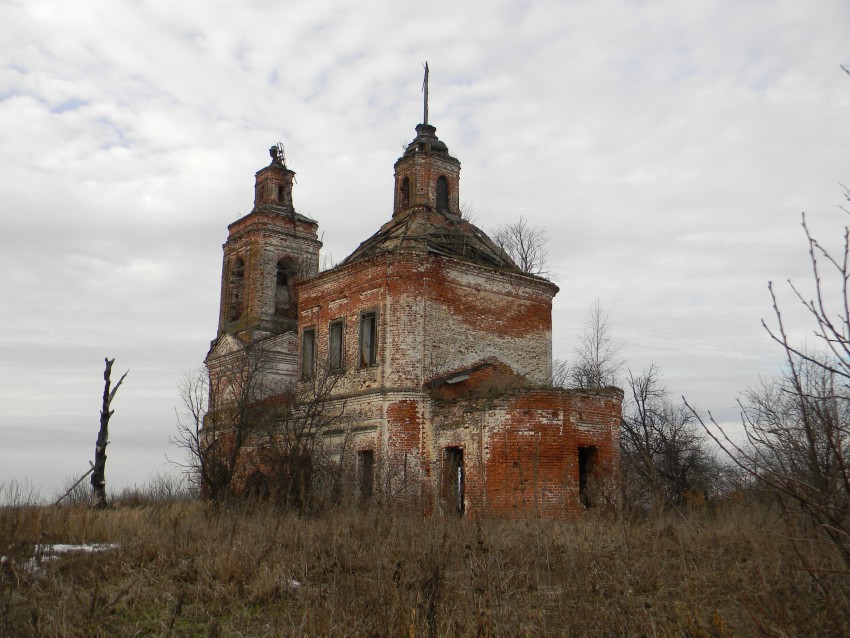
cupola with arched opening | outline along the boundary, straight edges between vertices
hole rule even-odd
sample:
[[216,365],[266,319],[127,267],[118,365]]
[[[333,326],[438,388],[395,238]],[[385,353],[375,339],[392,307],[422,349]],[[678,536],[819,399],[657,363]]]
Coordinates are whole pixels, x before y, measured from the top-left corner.
[[267,205],[285,208],[293,210],[292,190],[295,173],[286,166],[281,152],[278,147],[272,146],[269,151],[273,161],[255,174],[255,189],[254,208]]
[[459,193],[459,182],[460,162],[449,154],[446,144],[439,140],[436,135],[436,128],[428,124],[419,124],[416,128],[417,135],[395,164],[395,198],[393,212],[393,217],[415,208],[426,208],[454,215],[460,216]]
[[254,206],[250,212],[228,225],[228,237],[223,246],[224,253],[218,334],[257,335],[282,334],[295,328],[297,314],[296,283],[302,279],[318,274],[319,250],[322,244],[317,235],[317,222],[295,211],[292,200],[292,191],[295,173],[286,166],[281,145],[270,148],[271,163],[256,172]]

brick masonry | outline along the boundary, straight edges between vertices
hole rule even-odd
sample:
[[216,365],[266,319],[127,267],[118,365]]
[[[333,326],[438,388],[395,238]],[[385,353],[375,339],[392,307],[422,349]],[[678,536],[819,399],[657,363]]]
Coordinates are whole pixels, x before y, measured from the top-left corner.
[[[257,173],[254,210],[230,226],[224,253],[219,333],[206,360],[212,376],[225,353],[254,342],[276,354],[269,394],[309,382],[302,350],[305,331],[311,331],[315,345],[314,367],[324,371],[330,362],[331,324],[342,324],[342,355],[339,381],[329,402],[346,405],[347,426],[322,434],[338,466],[349,476],[344,485],[353,495],[358,492],[357,453],[373,453],[375,497],[412,501],[427,509],[508,515],[561,516],[581,512],[588,506],[610,504],[617,475],[622,392],[615,388],[587,391],[548,388],[552,365],[551,310],[557,287],[547,280],[520,272],[509,259],[503,260],[485,234],[458,216],[459,163],[436,137],[434,128],[418,126],[416,138],[396,164],[393,219],[341,265],[319,274],[317,223],[294,212],[291,195],[292,171],[275,163]],[[288,313],[281,316],[279,264],[286,259],[300,266],[287,280]],[[364,362],[363,317],[375,317],[374,363]],[[438,211],[436,180],[443,176],[448,186],[448,205]],[[383,240],[403,226],[403,240]],[[233,272],[238,258],[245,267],[240,277]],[[234,298],[243,310],[236,318]]]

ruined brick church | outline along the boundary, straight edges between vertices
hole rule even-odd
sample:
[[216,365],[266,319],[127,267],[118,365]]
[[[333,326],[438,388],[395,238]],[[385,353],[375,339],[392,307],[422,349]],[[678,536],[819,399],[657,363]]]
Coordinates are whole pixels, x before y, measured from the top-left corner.
[[253,348],[263,351],[272,363],[265,372],[265,402],[329,375],[335,383],[324,401],[344,406],[348,420],[316,431],[326,455],[338,468],[345,498],[411,501],[432,512],[563,515],[603,503],[617,474],[622,393],[619,389],[581,390],[552,387],[552,301],[559,288],[550,281],[521,271],[504,251],[460,213],[459,200],[460,164],[427,121],[427,101],[425,122],[416,126],[416,136],[395,163],[392,212],[385,223],[337,266],[320,272],[318,222],[296,212],[292,195],[294,174],[279,150],[272,148],[272,162],[257,172],[253,210],[230,225],[224,249],[218,333],[205,360],[212,382],[227,374],[225,363]]

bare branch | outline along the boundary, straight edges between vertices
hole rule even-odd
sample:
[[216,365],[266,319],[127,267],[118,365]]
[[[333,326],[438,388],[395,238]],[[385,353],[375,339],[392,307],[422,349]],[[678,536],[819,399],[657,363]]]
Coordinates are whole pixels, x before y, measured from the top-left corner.
[[814,351],[791,344],[773,283],[768,286],[775,321],[774,328],[762,322],[770,338],[781,347],[785,358],[785,371],[777,380],[748,391],[740,405],[746,443],[737,443],[710,417],[707,423],[688,405],[694,416],[717,444],[757,485],[774,492],[778,497],[789,524],[805,531],[804,542],[827,540],[834,546],[838,555],[850,570],[850,384],[850,297],[847,292],[850,275],[850,232],[844,227],[842,253],[837,256],[829,252],[812,234],[804,216],[802,222],[808,248],[814,295],[806,296],[795,284],[788,282],[793,294],[814,322],[814,334],[822,349]]
[[544,228],[530,225],[525,217],[521,216],[517,222],[502,225],[493,230],[490,234],[495,244],[500,247],[516,265],[521,270],[526,273],[539,276],[548,276],[547,234]]
[[599,388],[616,385],[618,375],[624,363],[619,355],[622,345],[612,337],[608,313],[602,308],[600,300],[596,299],[589,309],[583,333],[579,336],[579,342],[576,348],[576,360],[570,370],[569,376],[573,386],[583,388]]

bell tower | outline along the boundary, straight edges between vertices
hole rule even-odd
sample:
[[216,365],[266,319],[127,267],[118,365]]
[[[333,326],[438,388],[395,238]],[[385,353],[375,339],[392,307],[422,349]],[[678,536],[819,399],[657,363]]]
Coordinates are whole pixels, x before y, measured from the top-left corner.
[[255,174],[254,206],[250,212],[228,226],[228,237],[223,246],[223,259],[218,336],[227,333],[248,339],[279,334],[296,329],[297,305],[294,283],[318,273],[320,241],[317,236],[317,222],[295,211],[292,194],[295,172],[287,167],[282,144],[270,148],[271,163]]
[[459,182],[460,162],[449,154],[446,144],[439,140],[436,135],[436,128],[428,123],[428,89],[429,69],[426,61],[423,86],[424,100],[424,112],[423,123],[416,126],[416,136],[394,165],[395,181],[393,217],[414,209],[426,208],[456,216],[460,216]]

